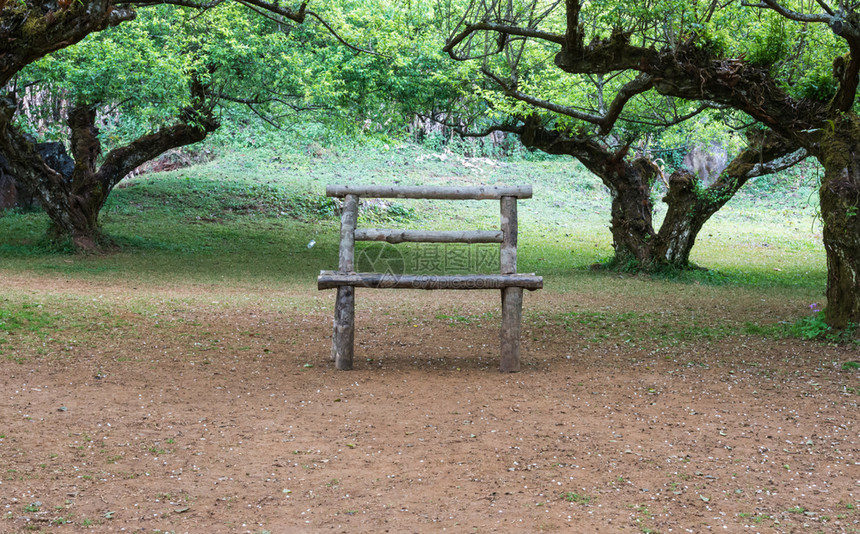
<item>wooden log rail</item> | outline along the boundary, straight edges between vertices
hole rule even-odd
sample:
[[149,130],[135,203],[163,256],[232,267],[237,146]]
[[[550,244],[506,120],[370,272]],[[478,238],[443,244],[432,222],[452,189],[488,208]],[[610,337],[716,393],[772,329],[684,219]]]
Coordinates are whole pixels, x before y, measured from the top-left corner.
[[355,234],[356,241],[386,241],[393,244],[408,242],[459,243],[503,243],[503,235],[502,231],[419,231],[375,229],[356,229]]
[[367,198],[401,198],[424,199],[471,200],[498,200],[506,196],[517,198],[532,198],[532,189],[531,185],[515,186],[478,186],[456,187],[404,186],[363,186],[331,185],[326,187],[326,195],[330,197],[346,197],[350,194]]
[[[331,356],[338,369],[347,370],[352,368],[354,349],[354,300],[356,287],[384,289],[496,289],[501,291],[502,311],[500,372],[517,372],[520,368],[520,347],[523,289],[534,290],[542,288],[544,279],[538,275],[517,273],[517,199],[532,198],[531,185],[510,186],[436,187],[414,186],[361,186],[331,185],[326,188],[326,196],[343,198],[338,271],[321,271],[318,280],[318,290],[337,288]],[[424,243],[500,243],[500,275],[477,274],[471,275],[408,275],[400,273],[358,273],[354,271],[356,241],[385,241],[389,243],[417,242]],[[371,198],[403,198],[459,200],[500,200],[500,231],[438,231],[371,229],[356,229],[360,197]]]

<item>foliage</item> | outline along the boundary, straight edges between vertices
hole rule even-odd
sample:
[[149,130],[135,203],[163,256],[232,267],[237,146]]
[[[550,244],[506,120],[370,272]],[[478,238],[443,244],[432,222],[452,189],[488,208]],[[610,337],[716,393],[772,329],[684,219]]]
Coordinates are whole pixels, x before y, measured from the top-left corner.
[[294,32],[302,44],[301,55],[294,58],[306,81],[303,91],[307,99],[328,110],[335,110],[336,121],[348,130],[365,129],[389,132],[401,130],[416,113],[427,113],[457,97],[461,80],[457,80],[457,67],[450,65],[440,50],[441,33],[439,13],[429,0],[419,0],[407,3],[378,0],[372,3],[327,1],[317,6],[348,42],[358,43],[373,53],[360,53],[343,46],[320,46],[320,33],[309,27],[297,28]]
[[[794,337],[806,340],[820,340],[832,343],[859,343],[854,334],[860,330],[857,325],[849,324],[846,329],[835,330],[825,322],[826,312],[819,308],[818,304],[814,303],[809,306],[812,313],[799,319],[794,324],[790,326],[790,334]],[[849,362],[843,366],[843,369],[847,369],[846,365],[849,367],[856,362]]]
[[[101,112],[102,141],[108,149],[126,143],[175,120],[190,102],[189,88],[195,78],[207,86],[214,104],[224,97],[256,100],[270,88],[283,86],[288,74],[282,53],[286,47],[288,35],[271,30],[271,24],[263,18],[249,16],[246,10],[231,2],[201,13],[163,6],[142,10],[135,20],[91,35],[78,44],[65,48],[34,63],[20,74],[19,84],[36,86],[43,93],[42,106],[30,105],[29,126],[44,124],[56,100],[98,107]],[[47,130],[32,132],[54,138],[61,137],[66,128],[63,122],[47,121]]]
[[450,63],[441,50],[445,11],[428,0],[404,3],[381,0],[366,2],[340,2],[329,0],[314,5],[346,45],[319,24],[279,24],[253,13],[236,3],[226,2],[202,12],[170,6],[141,8],[135,20],[92,34],[80,43],[51,54],[20,72],[15,85],[27,89],[22,108],[25,128],[39,139],[68,139],[68,130],[61,112],[71,103],[84,102],[100,109],[101,140],[107,151],[173,121],[190,103],[189,85],[196,79],[207,85],[212,105],[218,105],[220,118],[230,128],[240,128],[260,117],[282,128],[302,128],[310,121],[351,134],[400,135],[418,115],[444,118],[471,82],[470,68]]
[[824,101],[830,100],[836,92],[837,88],[837,83],[826,67],[820,65],[812,69],[796,84],[795,89],[796,94],[802,98]]
[[746,59],[752,64],[768,67],[782,62],[788,50],[790,36],[786,30],[787,23],[784,18],[774,13],[765,13],[760,17],[765,20],[758,21],[759,30],[751,36],[750,49]]
[[800,319],[792,326],[792,334],[802,339],[810,340],[824,337],[831,329],[825,321],[825,311],[818,309],[817,304],[813,304],[809,306],[813,313]]

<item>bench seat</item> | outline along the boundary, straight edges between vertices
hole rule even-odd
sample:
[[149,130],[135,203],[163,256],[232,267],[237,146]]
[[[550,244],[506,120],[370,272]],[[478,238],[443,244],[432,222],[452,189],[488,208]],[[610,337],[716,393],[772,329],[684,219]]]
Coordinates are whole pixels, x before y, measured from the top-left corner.
[[434,275],[397,275],[389,273],[359,273],[355,272],[345,273],[324,270],[320,272],[318,279],[318,290],[331,289],[340,286],[347,286],[383,289],[450,289],[458,290],[471,289],[502,289],[508,287],[520,287],[531,291],[543,288],[543,277],[532,274],[520,274]]

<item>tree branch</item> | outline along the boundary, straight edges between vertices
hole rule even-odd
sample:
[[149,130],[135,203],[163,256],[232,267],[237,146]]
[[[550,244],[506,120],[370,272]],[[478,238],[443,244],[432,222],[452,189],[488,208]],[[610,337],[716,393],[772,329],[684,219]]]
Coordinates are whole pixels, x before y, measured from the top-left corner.
[[600,134],[605,135],[609,133],[623,111],[624,107],[631,98],[648,90],[653,87],[653,78],[649,75],[641,72],[638,76],[626,84],[620,89],[611,103],[600,125]]
[[598,125],[603,123],[604,118],[600,115],[582,112],[570,107],[561,105],[526,94],[509,86],[502,80],[486,69],[482,68],[482,73],[491,79],[501,87],[505,94],[517,100],[566,116]]
[[583,42],[582,29],[579,22],[579,15],[581,8],[579,0],[566,0],[565,5],[566,9],[567,29],[565,35],[565,40],[564,44],[565,48],[571,51],[581,50]]
[[[261,0],[236,0],[243,5],[252,5],[269,12],[274,13],[280,16],[298,23],[303,23],[308,13],[306,10],[306,3],[302,3],[297,12],[280,6],[278,2],[272,3]],[[171,1],[178,1],[176,0],[168,0]]]
[[508,131],[519,135],[521,142],[527,147],[540,150],[548,154],[573,156],[578,160],[589,170],[600,178],[608,187],[607,178],[616,170],[630,164],[624,160],[630,145],[624,145],[615,150],[603,144],[593,137],[571,137],[562,132],[549,129],[539,123],[537,117],[533,116],[526,119],[524,125]]
[[[221,94],[217,97],[223,100],[248,106],[253,112],[271,124],[275,124],[270,119],[262,116],[260,111],[253,106],[275,102],[286,106],[295,112],[323,110],[328,108],[321,106],[299,106],[281,97],[257,98],[251,99],[231,96],[225,94]],[[298,95],[288,95],[298,98]]]
[[834,60],[833,69],[834,77],[839,81],[839,87],[831,102],[831,106],[838,111],[845,112],[851,109],[854,104],[858,87],[858,83],[860,83],[860,43],[856,40],[848,40],[850,53],[845,56],[838,57]]
[[91,33],[99,31],[110,25],[133,19],[136,15],[133,9],[115,8],[109,0],[98,0],[85,2],[72,2],[70,7],[59,18],[50,10],[43,10],[43,2],[35,2],[31,4],[22,4],[22,8],[7,8],[0,11],[0,41],[3,45],[0,49],[0,87],[5,86],[22,68],[46,55],[76,43]]
[[835,15],[835,12],[822,0],[816,0],[816,1],[825,11],[826,12],[830,15]]
[[[219,124],[212,114],[212,102],[207,101],[205,88],[195,79],[191,88],[191,106],[183,110],[179,122],[172,126],[163,127],[154,133],[143,136],[122,147],[110,151],[96,174],[99,182],[109,191],[125,176],[144,163],[171,149],[195,143],[205,139],[208,134],[216,130]],[[78,163],[76,154],[76,168]]]
[[618,92],[604,115],[583,112],[568,106],[564,106],[526,94],[511,87],[502,80],[486,69],[482,67],[482,73],[491,79],[501,87],[505,94],[513,98],[537,107],[576,119],[600,126],[600,135],[607,135],[623,112],[624,107],[631,98],[648,90],[653,86],[653,78],[647,74],[641,74],[623,86]]
[[834,18],[834,14],[806,14],[797,12],[786,8],[781,5],[775,0],[763,0],[757,3],[753,3],[743,0],[742,5],[746,7],[751,7],[761,9],[767,9],[772,10],[778,13],[782,16],[791,20],[802,22],[822,22],[830,24]]
[[323,18],[314,12],[308,10],[307,15],[314,17],[343,45],[353,50],[361,53],[365,53],[376,56],[390,59],[390,57],[373,51],[357,47],[349,43],[340,36]]
[[282,24],[287,25],[287,21],[283,18],[279,18],[269,13],[264,10],[250,4],[245,3],[240,0],[237,0],[238,2],[259,15],[278,24]]
[[762,161],[756,164],[747,174],[750,178],[754,178],[771,174],[777,173],[792,167],[797,164],[806,159],[809,155],[805,149],[802,148],[785,155],[777,157],[769,161]]
[[[726,201],[750,179],[767,175],[789,168],[808,157],[807,151],[790,142],[770,129],[763,132],[758,131],[748,134],[750,145],[739,153],[728,165],[723,171],[720,176],[707,190],[720,193],[716,197],[725,197]],[[724,200],[719,206],[725,203]]]
[[62,175],[47,165],[36,149],[34,143],[21,131],[12,124],[17,105],[7,96],[0,98],[0,153],[7,155],[8,171],[29,189],[38,192],[38,198],[43,207],[53,220],[60,221],[64,224],[71,224],[68,209],[68,201],[69,193]]
[[115,0],[114,5],[131,5],[135,7],[149,7],[159,5],[172,5],[197,9],[208,9],[217,6],[225,0],[216,0],[209,2],[198,2],[191,0]]
[[627,117],[620,119],[625,123],[638,124],[647,126],[662,127],[670,127],[684,122],[696,116],[709,109],[724,109],[724,106],[709,102],[705,102],[696,109],[686,114],[680,116],[676,116],[670,120],[660,121],[652,121],[627,118]]
[[457,127],[452,128],[462,137],[485,137],[495,132],[520,133],[515,125],[507,123],[502,124],[492,125],[482,130],[476,131],[467,131]]
[[[456,53],[455,48],[462,42],[476,33],[481,31],[490,32],[496,32],[503,35],[512,35],[529,38],[533,38],[555,43],[561,45],[565,44],[566,36],[546,32],[532,28],[524,28],[512,25],[502,24],[487,22],[481,22],[473,24],[469,24],[460,32],[449,39],[443,49],[453,60],[464,61],[478,58],[468,55],[462,56]],[[494,54],[500,52],[504,49],[504,43],[505,39],[500,39],[496,50],[487,54],[482,54],[481,57]]]

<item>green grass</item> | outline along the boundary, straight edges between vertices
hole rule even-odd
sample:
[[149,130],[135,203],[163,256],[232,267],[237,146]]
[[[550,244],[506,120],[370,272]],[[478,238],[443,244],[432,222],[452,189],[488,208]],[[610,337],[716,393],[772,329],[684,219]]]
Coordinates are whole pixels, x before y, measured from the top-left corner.
[[42,305],[24,300],[25,301],[12,300],[8,298],[0,298],[0,356],[18,363],[25,363],[28,359],[20,353],[18,340],[21,332],[33,334],[39,338],[44,338],[48,330],[53,327],[60,315],[47,312]]
[[[559,158],[542,161],[465,160],[461,156],[377,141],[360,146],[341,140],[334,146],[309,141],[288,145],[274,136],[232,140],[232,149],[209,163],[165,173],[147,174],[125,182],[112,193],[100,217],[105,231],[121,246],[118,251],[98,256],[68,255],[44,244],[47,218],[39,213],[0,213],[0,274],[106,283],[123,282],[132,288],[130,308],[136,313],[147,313],[148,303],[134,300],[133,287],[195,286],[207,301],[218,301],[217,292],[245,288],[268,288],[302,292],[294,306],[316,306],[305,297],[314,293],[317,271],[336,267],[339,236],[336,202],[324,196],[325,184],[379,183],[409,185],[534,184],[534,198],[519,202],[519,270],[545,276],[545,292],[597,296],[610,303],[617,297],[644,304],[638,309],[601,309],[567,307],[541,319],[588,332],[590,337],[611,336],[632,340],[647,336],[718,338],[730,335],[783,335],[779,321],[793,323],[805,316],[808,304],[821,300],[826,278],[820,225],[815,218],[815,184],[808,169],[751,184],[704,226],[690,259],[703,269],[646,276],[588,269],[590,265],[611,258],[611,236],[608,229],[610,201],[604,186],[578,163]],[[498,226],[498,203],[406,200],[364,206],[358,226],[446,229],[490,229]],[[389,246],[406,272],[438,272],[433,253],[445,260],[440,269],[449,274],[498,269],[495,247],[453,245],[429,250],[426,245]],[[755,312],[755,302],[780,300],[796,304],[796,313],[764,320],[737,317],[721,321],[672,310],[668,316],[659,309],[661,296],[684,292],[700,302],[741,299]],[[47,328],[45,315],[24,307],[20,296],[14,310],[0,310],[0,320],[19,328]],[[358,244],[357,260],[379,257],[386,245]],[[478,319],[452,313],[446,320],[459,324]],[[86,297],[70,296],[70,301],[91,308]]]
[[4,333],[8,335],[18,330],[25,330],[33,332],[39,332],[48,327],[52,324],[53,318],[42,310],[42,305],[27,302],[21,303],[11,303],[7,298],[0,301],[0,336]]

